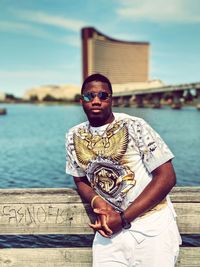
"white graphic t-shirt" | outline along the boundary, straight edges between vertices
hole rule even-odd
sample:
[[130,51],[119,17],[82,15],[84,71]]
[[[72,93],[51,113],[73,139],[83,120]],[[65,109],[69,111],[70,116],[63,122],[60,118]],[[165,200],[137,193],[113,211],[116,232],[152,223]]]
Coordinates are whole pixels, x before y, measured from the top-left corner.
[[[103,198],[119,211],[126,209],[143,190],[152,179],[152,171],[164,163],[170,160],[174,157],[172,153],[161,138],[143,119],[121,113],[114,113],[115,120],[112,123],[98,127],[91,127],[88,121],[71,128],[67,136],[67,140],[66,144],[67,154],[66,172],[76,177],[81,177],[86,176],[94,190]],[[147,217],[145,214],[134,221],[135,226],[133,231],[140,232],[141,222],[146,220],[147,225],[151,219],[155,223],[155,218],[160,216],[166,208],[172,206],[168,197],[150,211],[146,213]],[[147,232],[159,232],[155,224],[155,228],[151,229],[148,227]],[[145,233],[145,228],[142,224],[142,233]]]

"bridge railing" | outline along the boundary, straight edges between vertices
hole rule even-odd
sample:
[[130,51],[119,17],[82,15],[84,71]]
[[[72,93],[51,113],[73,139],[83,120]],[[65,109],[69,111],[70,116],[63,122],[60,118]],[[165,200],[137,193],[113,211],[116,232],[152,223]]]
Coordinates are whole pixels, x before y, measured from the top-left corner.
[[128,107],[134,105],[138,107],[150,106],[154,108],[158,108],[162,107],[161,102],[169,105],[174,109],[181,109],[183,102],[187,103],[188,101],[197,107],[197,109],[200,109],[200,84],[199,82],[193,83],[173,85],[169,85],[157,87],[138,89],[137,88],[133,89],[130,87],[120,91],[115,91],[113,95],[113,106],[126,106]]
[[[93,234],[93,231],[88,227],[88,223],[94,220],[89,204],[83,203],[76,191],[72,189],[0,189],[0,235],[13,235],[66,234],[68,235],[73,234],[80,235]],[[90,267],[92,261],[91,248],[86,247],[82,248],[78,248],[75,242],[73,247],[61,248],[6,248],[0,250],[0,266],[3,267],[55,267]],[[178,223],[181,234],[200,234],[200,187],[175,187],[170,194],[178,216]],[[176,267],[194,267],[200,266],[200,247],[181,247],[180,255]]]

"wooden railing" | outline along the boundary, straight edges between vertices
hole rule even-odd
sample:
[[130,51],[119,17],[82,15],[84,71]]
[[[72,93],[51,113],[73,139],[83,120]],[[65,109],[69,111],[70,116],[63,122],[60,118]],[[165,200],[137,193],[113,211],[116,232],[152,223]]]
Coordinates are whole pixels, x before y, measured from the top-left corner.
[[[88,226],[89,221],[94,219],[88,204],[83,203],[76,191],[72,189],[13,189],[0,189],[0,235],[33,235],[46,234],[93,234],[93,232]],[[91,266],[92,257],[91,252],[91,248],[77,248],[75,243],[74,246],[69,248],[5,248],[0,250],[0,267],[80,267],[87,267]],[[181,234],[200,234],[200,187],[175,187],[170,194],[178,216],[178,223]],[[200,267],[200,247],[181,247],[180,254],[176,267]]]

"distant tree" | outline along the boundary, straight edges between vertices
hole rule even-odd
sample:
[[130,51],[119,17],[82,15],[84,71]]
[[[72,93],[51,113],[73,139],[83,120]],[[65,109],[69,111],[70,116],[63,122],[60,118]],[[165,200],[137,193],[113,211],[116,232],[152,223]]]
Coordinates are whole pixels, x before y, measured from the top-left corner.
[[81,95],[80,94],[76,94],[74,97],[74,101],[77,102],[79,102]]
[[31,103],[32,102],[35,102],[39,100],[37,95],[32,95],[30,98]]
[[9,100],[15,100],[17,98],[12,94],[6,94],[6,99]]
[[57,101],[57,99],[51,95],[47,94],[43,99],[43,101],[50,101],[48,102],[53,101]]

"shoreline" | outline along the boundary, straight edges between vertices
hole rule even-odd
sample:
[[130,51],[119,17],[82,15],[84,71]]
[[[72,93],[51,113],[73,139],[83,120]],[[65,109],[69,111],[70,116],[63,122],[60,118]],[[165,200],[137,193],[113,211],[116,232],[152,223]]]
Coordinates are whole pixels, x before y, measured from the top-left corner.
[[[67,100],[69,101],[31,101],[22,100],[18,101],[0,101],[0,105],[9,104],[7,105],[14,104],[26,104],[39,105],[37,106],[43,105],[50,106],[59,105],[63,106],[64,105],[79,105],[81,104],[77,101]],[[167,103],[160,103],[162,104],[158,107],[154,107],[151,103],[145,103],[143,107],[137,107],[137,105],[135,103],[129,106],[119,105],[117,106],[113,105],[113,107],[119,107],[128,108],[132,108],[132,107],[140,109],[140,108],[144,108],[161,109],[167,107],[171,108],[173,109],[172,105]],[[197,109],[198,110],[200,110],[200,104],[199,106],[196,102],[193,102],[189,103],[182,103],[181,107],[179,109],[186,107],[193,107]],[[5,108],[1,108],[0,110],[0,114],[1,114],[1,110]]]

